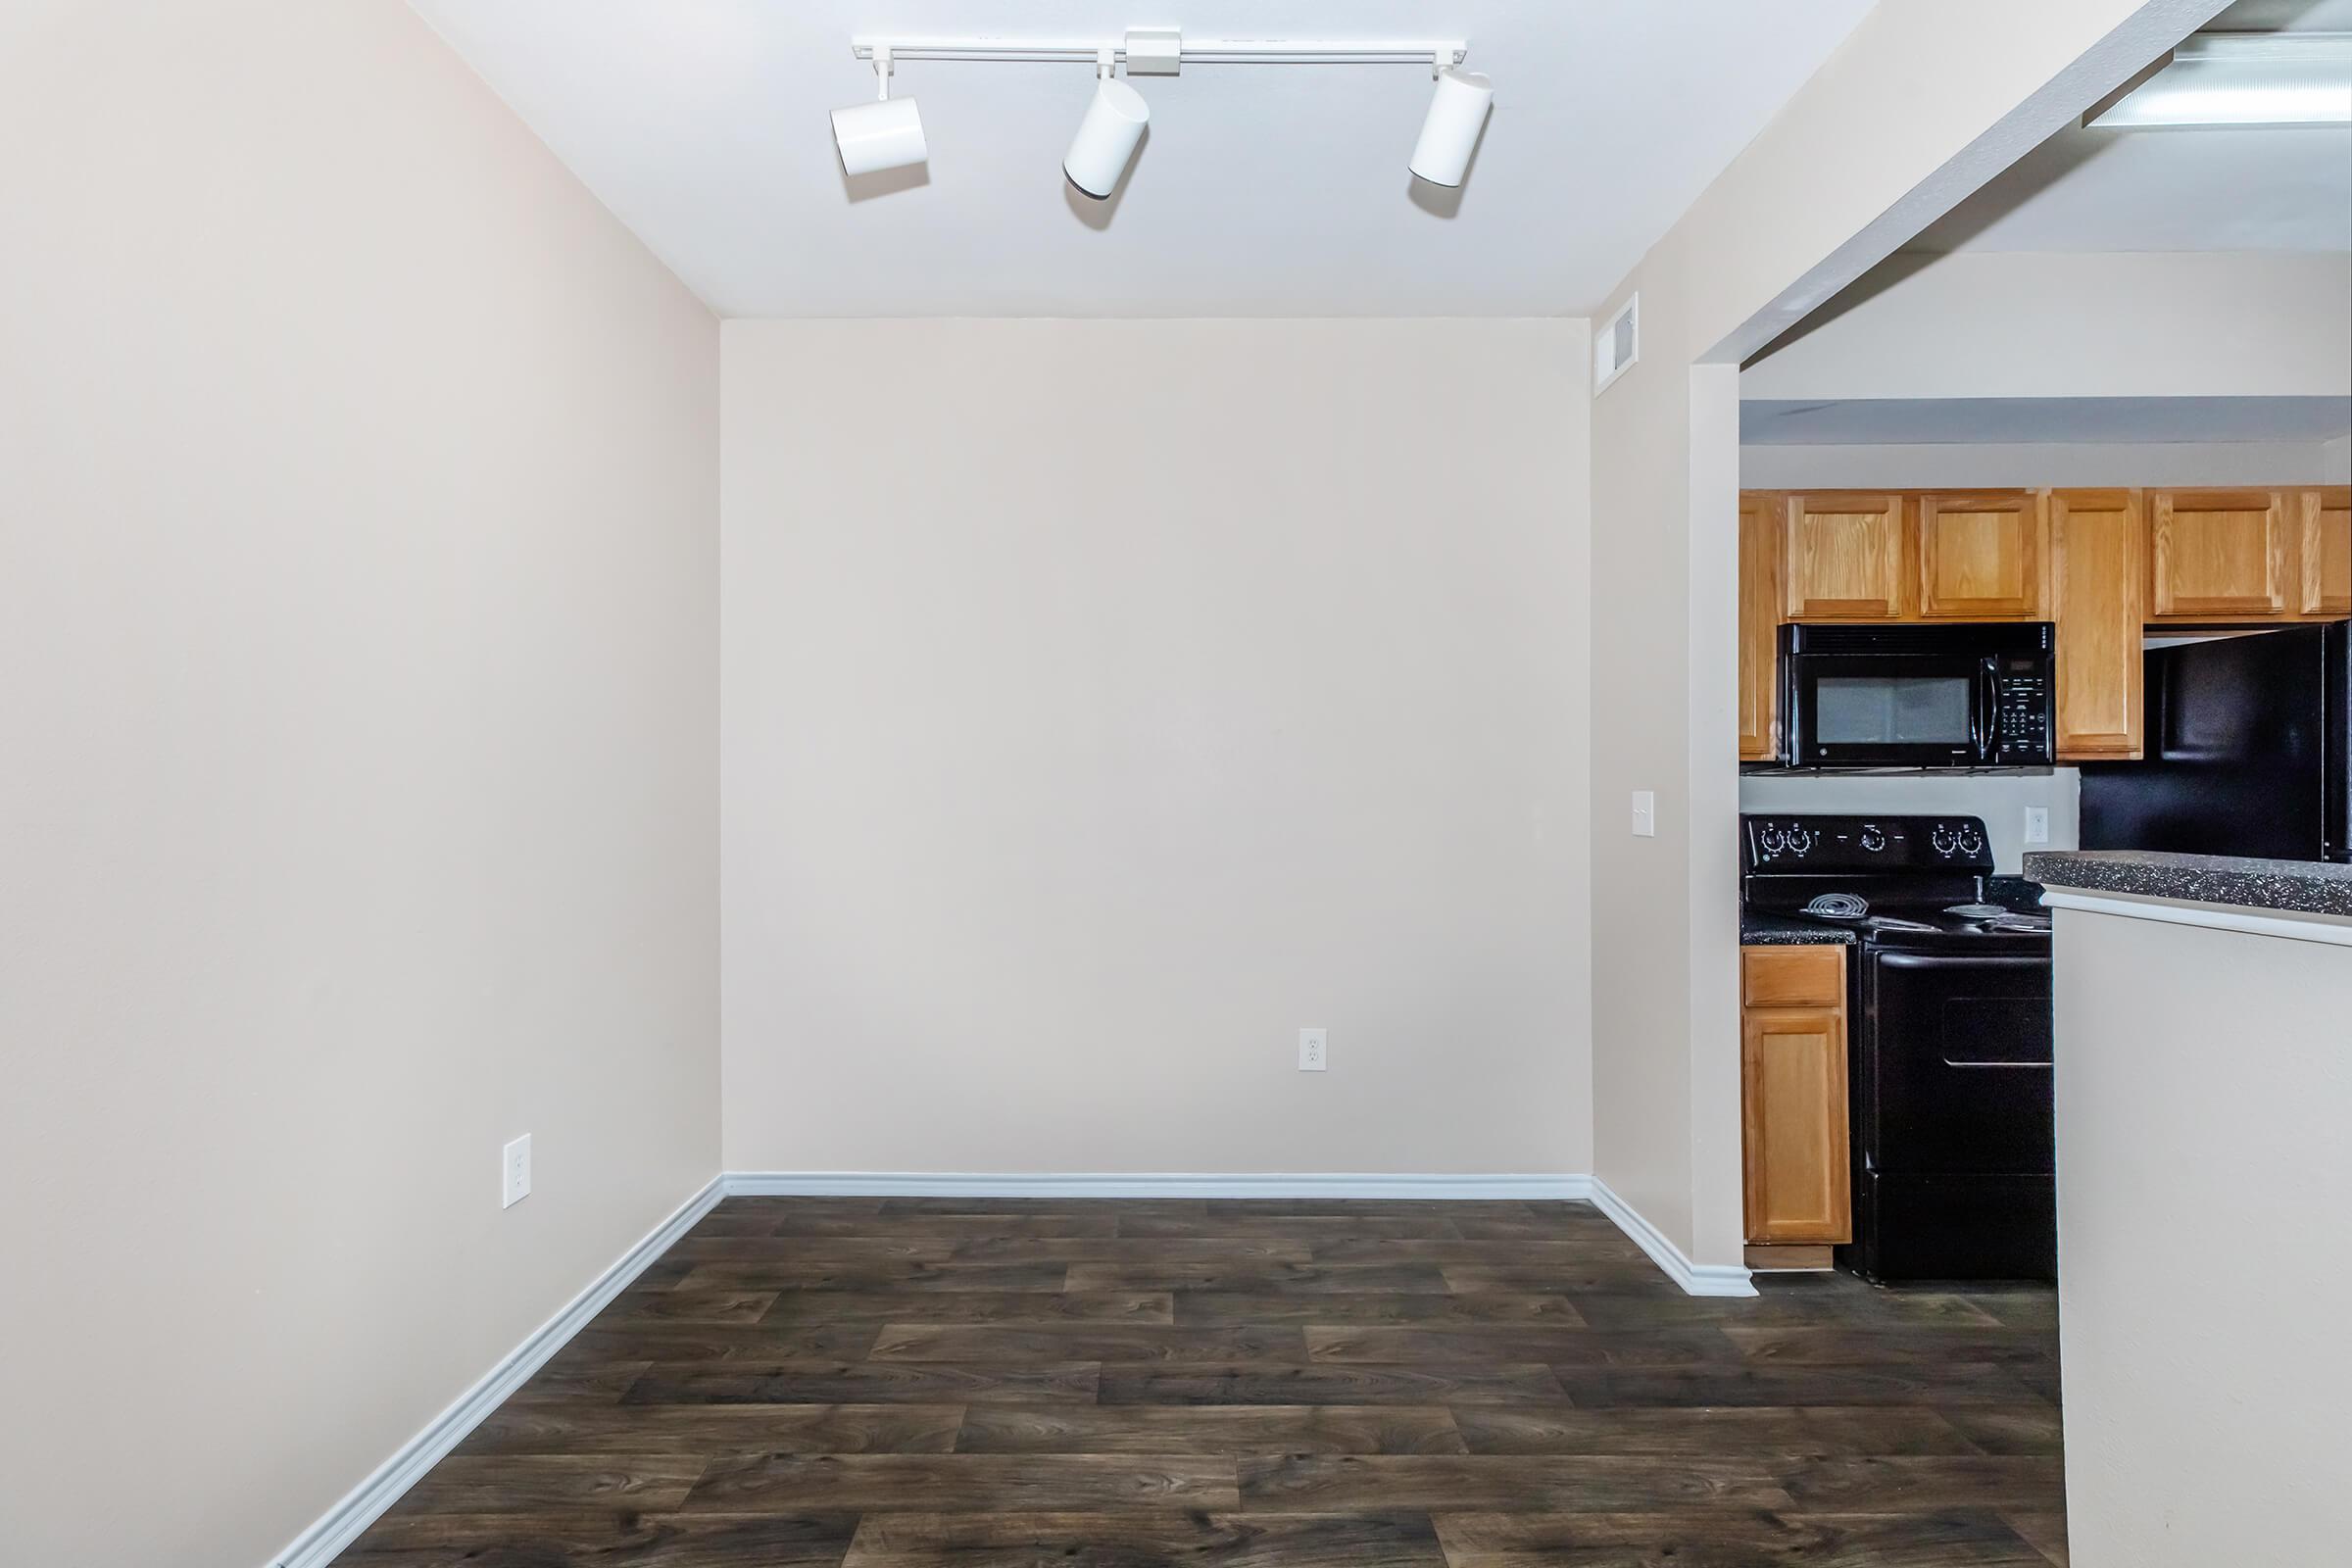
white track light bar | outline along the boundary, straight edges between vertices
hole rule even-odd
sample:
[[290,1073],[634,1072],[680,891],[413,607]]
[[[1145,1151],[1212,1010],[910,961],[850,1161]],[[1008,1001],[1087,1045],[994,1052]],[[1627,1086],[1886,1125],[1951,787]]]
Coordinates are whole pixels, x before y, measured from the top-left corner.
[[[1183,64],[1273,64],[1317,65],[1402,64],[1428,67],[1457,65],[1468,55],[1468,40],[1245,40],[1184,37],[1178,49]],[[854,56],[870,60],[878,48],[896,60],[1015,61],[1096,63],[1107,50],[1118,63],[1129,63],[1126,36],[1107,39],[1067,37],[1024,38],[938,35],[860,35],[851,38]]]

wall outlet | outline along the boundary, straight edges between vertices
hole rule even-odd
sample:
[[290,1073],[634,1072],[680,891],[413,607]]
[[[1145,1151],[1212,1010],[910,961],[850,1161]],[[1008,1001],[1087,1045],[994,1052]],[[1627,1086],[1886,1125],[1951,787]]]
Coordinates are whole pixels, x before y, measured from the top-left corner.
[[1298,1033],[1298,1070],[1323,1072],[1327,1066],[1326,1029],[1318,1027],[1300,1029]]
[[2024,843],[2028,845],[2045,845],[2049,843],[2049,809],[2045,807],[2029,807],[2024,808]]
[[502,1207],[510,1207],[529,1195],[531,1188],[531,1137],[526,1134],[505,1145],[502,1153]]
[[1634,837],[1656,837],[1656,800],[1654,791],[1632,792],[1631,816],[1631,830]]

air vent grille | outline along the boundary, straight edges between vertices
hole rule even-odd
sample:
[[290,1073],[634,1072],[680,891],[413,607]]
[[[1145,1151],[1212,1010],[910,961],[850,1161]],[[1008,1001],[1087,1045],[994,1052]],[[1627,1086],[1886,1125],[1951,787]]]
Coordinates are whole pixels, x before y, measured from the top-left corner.
[[1594,393],[1606,388],[1639,359],[1639,298],[1637,294],[1630,297],[1601,326],[1594,336]]

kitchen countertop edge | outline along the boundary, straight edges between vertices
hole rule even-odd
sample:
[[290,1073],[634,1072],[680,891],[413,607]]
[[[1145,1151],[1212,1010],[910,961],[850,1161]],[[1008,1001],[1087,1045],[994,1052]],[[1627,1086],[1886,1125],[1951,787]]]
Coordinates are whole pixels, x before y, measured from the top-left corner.
[[2352,917],[2352,864],[2132,851],[2030,852],[2026,858],[2026,875],[2052,888],[2198,903],[2281,912]]
[[1854,932],[1846,929],[1758,914],[1743,910],[1740,922],[1740,941],[1742,946],[1852,945],[1856,939]]

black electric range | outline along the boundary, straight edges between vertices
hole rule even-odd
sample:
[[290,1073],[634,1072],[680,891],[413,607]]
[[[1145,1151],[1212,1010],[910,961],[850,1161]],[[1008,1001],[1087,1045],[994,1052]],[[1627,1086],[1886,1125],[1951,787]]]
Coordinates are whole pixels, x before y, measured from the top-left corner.
[[1742,898],[1750,910],[1853,932],[1857,952],[1849,970],[1849,1056],[1855,1241],[1838,1253],[1841,1263],[1872,1281],[2055,1278],[2052,966],[2048,916],[1997,880],[1983,821],[1974,817],[1798,815],[1777,813],[1742,817]]

